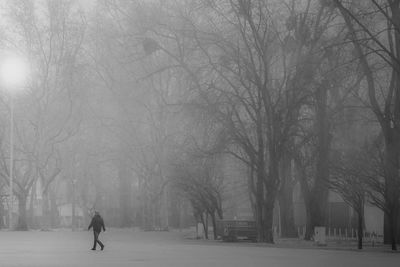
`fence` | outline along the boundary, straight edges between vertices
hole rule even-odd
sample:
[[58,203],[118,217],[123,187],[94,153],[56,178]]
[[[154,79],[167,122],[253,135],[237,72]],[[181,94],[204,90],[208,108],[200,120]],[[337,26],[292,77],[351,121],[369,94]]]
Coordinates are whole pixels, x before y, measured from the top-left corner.
[[[357,241],[358,239],[358,233],[357,229],[351,228],[333,228],[327,227],[326,230],[326,239],[329,241]],[[379,243],[383,243],[383,235],[379,234],[376,234],[379,232],[377,231],[364,230],[363,241],[364,242],[366,243],[371,242],[372,244]],[[300,239],[304,239],[306,230],[305,226],[297,228],[298,236]]]

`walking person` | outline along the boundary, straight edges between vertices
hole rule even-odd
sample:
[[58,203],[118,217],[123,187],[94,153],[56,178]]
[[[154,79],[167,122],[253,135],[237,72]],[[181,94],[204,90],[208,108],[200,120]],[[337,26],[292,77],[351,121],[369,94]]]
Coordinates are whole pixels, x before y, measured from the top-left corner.
[[100,216],[99,212],[95,211],[95,215],[94,215],[88,228],[89,231],[91,227],[92,229],[93,227],[94,241],[94,242],[92,250],[96,250],[97,243],[100,245],[101,249],[102,250],[103,250],[105,246],[104,245],[98,238],[102,228],[104,232],[106,230],[105,227],[103,218]]

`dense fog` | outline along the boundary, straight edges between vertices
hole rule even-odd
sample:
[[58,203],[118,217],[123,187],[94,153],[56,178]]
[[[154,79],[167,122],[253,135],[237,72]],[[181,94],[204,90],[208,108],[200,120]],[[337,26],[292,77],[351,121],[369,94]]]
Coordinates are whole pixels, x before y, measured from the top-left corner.
[[[0,98],[0,227],[18,229],[86,228],[95,211],[100,211],[110,227],[134,227],[149,231],[164,231],[197,226],[206,238],[218,238],[217,224],[224,220],[254,221],[257,241],[273,243],[277,236],[313,239],[314,227],[336,228],[359,238],[359,249],[364,235],[378,234],[395,249],[400,237],[400,53],[400,1],[278,0],[147,0],[50,1],[16,0],[1,1],[0,38],[1,91]],[[7,65],[8,58],[23,59],[21,65]]]

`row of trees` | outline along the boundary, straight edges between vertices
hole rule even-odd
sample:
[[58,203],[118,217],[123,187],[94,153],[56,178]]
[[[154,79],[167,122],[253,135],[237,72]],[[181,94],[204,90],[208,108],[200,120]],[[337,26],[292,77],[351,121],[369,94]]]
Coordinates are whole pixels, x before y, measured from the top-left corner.
[[[14,152],[14,194],[18,200],[19,215],[17,229],[27,229],[26,216],[26,206],[28,196],[37,183],[41,182],[43,198],[49,201],[49,189],[56,177],[60,175],[63,156],[59,148],[62,143],[74,135],[78,129],[80,121],[79,114],[85,101],[85,69],[81,64],[79,58],[85,31],[80,17],[71,17],[72,7],[66,2],[51,2],[41,14],[37,15],[37,7],[31,1],[15,1],[9,8],[4,23],[14,24],[12,32],[5,31],[1,41],[3,51],[17,51],[27,57],[31,65],[32,80],[22,94],[9,96],[3,89],[3,107],[10,107],[10,97],[15,97],[14,116],[16,122],[14,132],[15,143]],[[9,182],[9,144],[10,136],[6,126],[9,119],[9,109],[3,109],[2,116],[3,123],[1,149],[1,173],[3,189]],[[43,205],[43,214],[49,214],[49,206]]]
[[[314,226],[326,225],[329,188],[338,191],[358,214],[361,232],[364,203],[370,202],[385,211],[385,239],[396,249],[399,222],[400,102],[398,63],[399,50],[400,4],[398,0],[376,1],[306,0],[300,1],[231,0],[221,1],[134,1],[104,0],[91,4],[86,12],[73,1],[58,0],[49,2],[13,1],[10,5],[8,21],[14,24],[18,34],[3,36],[2,47],[16,47],[24,51],[32,63],[33,77],[28,89],[18,102],[15,177],[15,194],[20,205],[20,228],[26,228],[26,201],[39,179],[43,189],[45,215],[55,206],[50,196],[57,192],[57,181],[63,180],[78,188],[77,201],[88,208],[96,206],[111,207],[118,203],[119,226],[140,225],[144,227],[169,224],[168,203],[179,203],[175,198],[186,199],[192,205],[195,217],[206,225],[210,216],[214,225],[217,218],[222,219],[225,177],[220,163],[229,155],[239,161],[247,171],[246,181],[260,241],[273,242],[272,226],[275,203],[279,201],[283,235],[295,236],[292,192],[295,183],[299,183],[306,208],[307,228],[306,239],[312,238]],[[1,143],[3,188],[8,184],[8,144],[7,127],[3,127]],[[3,110],[2,120],[6,126],[8,110]],[[287,171],[293,167],[296,176]]]
[[[326,224],[327,197],[329,188],[336,189],[360,214],[360,226],[362,226],[362,204],[367,200],[385,211],[385,238],[396,249],[399,197],[398,150],[398,95],[396,81],[397,1],[363,3],[334,1],[292,1],[281,3],[270,1],[244,1],[165,3],[161,5],[143,4],[134,5],[135,15],[141,14],[141,21],[149,21],[145,14],[157,15],[140,33],[146,53],[157,59],[167,56],[168,62],[162,62],[155,72],[173,68],[183,73],[189,92],[185,102],[205,117],[215,130],[214,138],[219,152],[229,153],[244,163],[249,170],[249,188],[260,241],[273,242],[272,227],[273,209],[278,198],[287,234],[293,233],[292,219],[291,182],[283,170],[292,159],[295,163],[307,213],[307,239],[312,237],[314,226]],[[363,144],[372,142],[382,146],[373,153],[382,152],[384,160],[380,162],[383,173],[374,168],[368,175],[361,172],[355,175],[348,169],[343,177],[335,166],[342,159],[335,154],[356,153]],[[360,199],[356,206],[348,197],[348,186],[343,186],[349,179],[354,185],[349,192]],[[381,137],[385,142],[376,142]],[[366,135],[366,128],[372,133]]]

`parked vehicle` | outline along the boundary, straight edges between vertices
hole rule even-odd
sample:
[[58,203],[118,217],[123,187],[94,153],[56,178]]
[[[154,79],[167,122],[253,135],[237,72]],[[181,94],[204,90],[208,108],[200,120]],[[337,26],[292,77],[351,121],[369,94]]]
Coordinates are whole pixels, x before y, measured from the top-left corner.
[[224,241],[230,241],[232,242],[240,240],[250,240],[256,243],[257,239],[257,231],[255,221],[243,220],[222,220],[217,222],[217,236],[221,238]]

